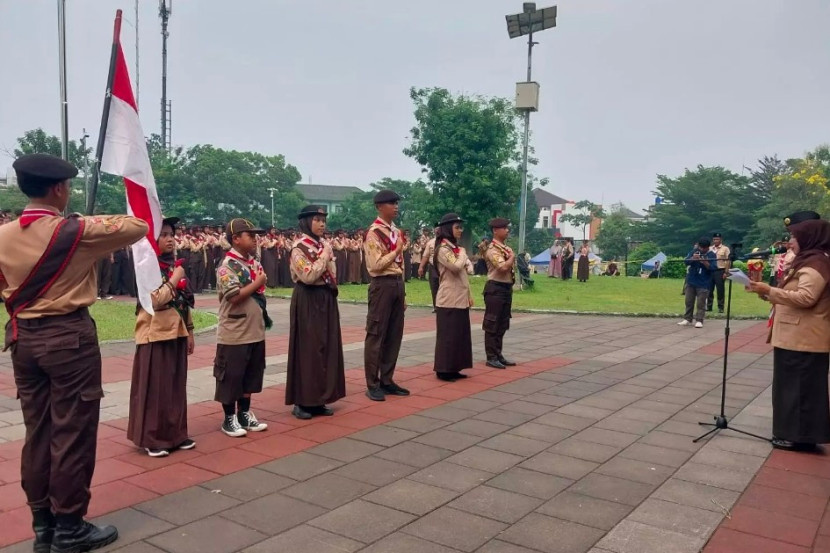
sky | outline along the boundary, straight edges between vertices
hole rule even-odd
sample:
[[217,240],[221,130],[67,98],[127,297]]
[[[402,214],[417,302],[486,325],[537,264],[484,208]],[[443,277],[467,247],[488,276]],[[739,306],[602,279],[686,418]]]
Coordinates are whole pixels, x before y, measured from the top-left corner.
[[[720,165],[739,172],[766,154],[792,158],[830,140],[830,0],[559,0],[557,27],[537,34],[532,78],[541,85],[540,110],[530,120],[539,165],[534,173],[551,180],[545,190],[574,201],[585,199],[606,205],[620,202],[640,211],[652,203],[657,173],[674,176],[698,165]],[[456,93],[514,97],[516,82],[526,79],[526,41],[508,38],[504,15],[520,12],[523,3],[511,0],[245,0],[174,0],[169,27],[168,97],[172,102],[172,141],[177,145],[211,144],[223,148],[282,155],[301,172],[304,183],[366,186],[385,177],[412,179],[421,177],[420,166],[403,154],[414,122],[409,87],[444,87]],[[14,161],[6,153],[26,130],[41,127],[51,134],[60,134],[57,15],[56,0],[0,0],[0,175]],[[69,122],[70,138],[79,139],[85,127],[94,145],[101,116],[115,9],[125,9],[122,39],[135,86],[135,0],[66,0]],[[157,0],[139,0],[139,108],[145,134],[160,132],[161,38]]]

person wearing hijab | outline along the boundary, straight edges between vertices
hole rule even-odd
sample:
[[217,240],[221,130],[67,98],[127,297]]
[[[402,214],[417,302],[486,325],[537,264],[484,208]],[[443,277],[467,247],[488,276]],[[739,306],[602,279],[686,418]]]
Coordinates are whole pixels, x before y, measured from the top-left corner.
[[186,385],[189,355],[194,351],[193,323],[191,310],[194,306],[194,297],[182,263],[176,260],[175,230],[178,218],[165,218],[158,239],[159,256],[158,260],[163,284],[150,294],[154,314],[147,313],[139,304],[137,311],[135,334],[136,346],[131,385],[127,437],[137,446],[144,449],[150,457],[165,457],[177,449],[192,449],[197,444],[188,437]]
[[303,208],[299,214],[299,225],[302,235],[292,248],[290,258],[291,277],[295,283],[290,306],[290,322],[285,405],[294,405],[292,413],[297,419],[306,420],[318,415],[331,416],[335,412],[326,405],[344,397],[346,393],[343,351],[338,304],[337,274],[335,255],[330,245],[321,242],[325,232],[327,214],[322,206],[310,205]]
[[468,278],[468,274],[471,264],[464,248],[459,245],[463,230],[463,221],[456,213],[448,213],[442,217],[438,228],[433,256],[433,265],[438,270],[439,284],[436,299],[436,341],[434,369],[438,378],[447,381],[453,381],[467,377],[459,372],[473,366],[470,319],[470,309],[473,305]]
[[789,246],[795,254],[791,266],[775,289],[765,282],[752,282],[748,289],[772,303],[771,330],[769,340],[774,348],[772,396],[773,408],[773,448],[806,451],[814,450],[817,444],[830,442],[830,403],[828,399],[828,364],[830,360],[830,235],[830,222],[816,219],[793,222],[798,213],[788,218],[791,236]]

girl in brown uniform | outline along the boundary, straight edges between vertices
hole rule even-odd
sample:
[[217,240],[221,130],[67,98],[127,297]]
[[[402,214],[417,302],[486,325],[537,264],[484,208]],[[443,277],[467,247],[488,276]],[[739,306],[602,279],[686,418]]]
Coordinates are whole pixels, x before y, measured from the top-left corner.
[[464,248],[458,244],[463,232],[462,220],[456,213],[448,213],[441,219],[436,237],[433,265],[438,270],[439,284],[436,300],[436,343],[434,369],[438,378],[442,380],[451,381],[467,377],[459,372],[473,366],[470,320],[470,308],[473,304],[467,273],[472,272],[472,265]]
[[299,215],[299,227],[303,234],[291,250],[290,263],[292,278],[295,284],[290,306],[290,325],[286,393],[286,405],[294,405],[293,415],[299,419],[309,419],[316,415],[330,416],[334,411],[325,405],[345,397],[345,383],[343,351],[337,295],[337,280],[335,260],[331,246],[321,242],[325,229],[327,214],[321,206],[310,205],[303,208]]
[[186,385],[188,364],[187,356],[195,351],[191,310],[194,305],[194,298],[182,264],[176,261],[174,231],[178,218],[163,219],[159,240],[159,262],[163,285],[150,294],[154,311],[152,315],[139,306],[136,323],[136,346],[130,394],[130,408],[127,437],[140,448],[144,448],[151,457],[166,457],[173,449],[193,449],[195,442],[188,438]]

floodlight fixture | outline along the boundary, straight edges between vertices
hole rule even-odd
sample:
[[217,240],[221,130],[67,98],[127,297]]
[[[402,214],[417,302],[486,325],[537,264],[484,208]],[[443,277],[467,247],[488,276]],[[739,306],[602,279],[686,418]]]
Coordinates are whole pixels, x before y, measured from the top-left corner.
[[535,10],[535,3],[525,3],[525,11],[521,13],[506,16],[508,34],[511,39],[539,32],[556,26],[557,6]]

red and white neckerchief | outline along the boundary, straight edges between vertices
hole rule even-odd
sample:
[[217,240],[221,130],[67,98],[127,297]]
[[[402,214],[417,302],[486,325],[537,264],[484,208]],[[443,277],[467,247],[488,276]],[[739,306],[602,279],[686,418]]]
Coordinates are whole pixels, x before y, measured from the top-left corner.
[[60,214],[55,211],[49,209],[35,208],[25,208],[18,220],[21,228],[26,228],[35,221],[44,217],[51,217],[60,216]]
[[[383,227],[389,230],[389,234],[387,237],[390,243],[393,247],[397,245],[397,242],[400,236],[399,230],[392,224],[388,224],[382,218],[377,218],[373,224]],[[394,261],[401,264],[403,261],[402,255],[398,249],[399,252]]]
[[[240,261],[246,265],[250,273],[251,282],[255,281],[258,275],[256,268],[256,259],[253,257],[245,258],[240,255],[234,250],[230,250],[224,255],[233,259]],[[257,290],[258,293],[264,293],[265,286],[264,286]]]
[[[312,263],[319,259],[324,250],[324,246],[322,242],[314,239],[306,234],[305,233],[300,241],[309,248],[310,252],[315,256],[315,259],[311,259]],[[334,277],[328,269],[328,266],[322,275],[322,277],[324,282],[330,286],[336,283]]]
[[494,239],[492,242],[497,248],[501,249],[504,253],[508,255],[512,253],[512,249],[508,246]]

